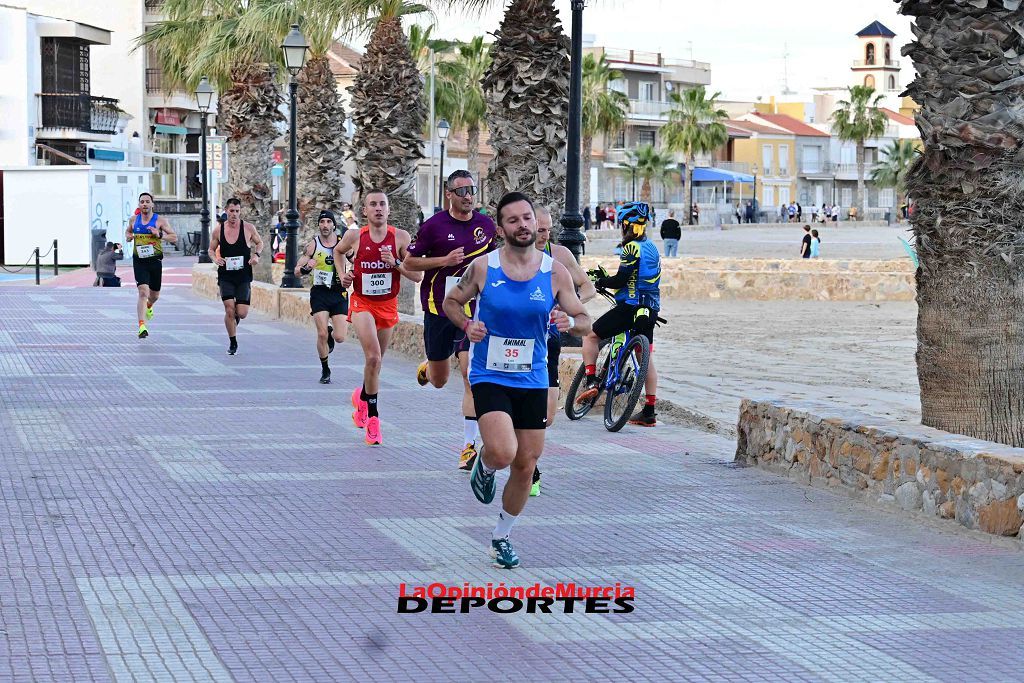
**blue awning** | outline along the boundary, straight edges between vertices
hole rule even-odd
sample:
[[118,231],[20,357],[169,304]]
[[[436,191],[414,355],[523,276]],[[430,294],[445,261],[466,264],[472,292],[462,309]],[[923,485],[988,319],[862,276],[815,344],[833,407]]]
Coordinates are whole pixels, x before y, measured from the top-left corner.
[[125,157],[124,153],[120,151],[95,148],[90,148],[88,155],[91,158],[98,160],[123,161]]
[[693,180],[696,182],[715,182],[719,183],[726,182],[753,183],[754,179],[752,175],[715,168],[698,167],[693,170]]
[[180,126],[176,126],[160,124],[156,124],[154,127],[154,132],[164,134],[176,134],[185,135],[189,132],[187,128]]

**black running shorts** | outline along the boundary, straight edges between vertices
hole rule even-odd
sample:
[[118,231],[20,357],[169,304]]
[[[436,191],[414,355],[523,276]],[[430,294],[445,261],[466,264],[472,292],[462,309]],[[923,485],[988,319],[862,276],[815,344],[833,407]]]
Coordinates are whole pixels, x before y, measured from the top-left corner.
[[469,350],[469,342],[464,332],[460,330],[445,317],[424,311],[424,343],[427,359],[431,361],[441,361],[446,360],[455,354]]
[[325,287],[313,287],[310,291],[310,300],[311,316],[319,312],[327,312],[330,317],[341,315],[347,315],[349,308],[349,302],[346,290],[332,290]]
[[644,323],[638,327],[634,327],[634,319],[638,308],[637,306],[620,303],[605,313],[594,322],[592,330],[600,339],[609,339],[620,333],[634,329],[638,333],[645,335],[652,344],[654,343],[654,324],[658,311],[650,308],[650,315],[640,319]]
[[221,280],[219,283],[221,301],[233,299],[237,305],[249,305],[251,298],[251,283],[244,281]]
[[514,429],[546,429],[548,389],[539,388],[515,388],[487,382],[481,382],[471,386],[476,414],[478,418],[489,412],[499,411],[511,415]]
[[549,334],[547,344],[547,363],[549,383],[549,388],[559,388],[559,363],[561,344],[560,337],[556,337]]
[[145,285],[149,287],[151,291],[160,291],[162,282],[162,259],[155,257],[148,258],[134,258],[132,262],[134,274],[137,286]]

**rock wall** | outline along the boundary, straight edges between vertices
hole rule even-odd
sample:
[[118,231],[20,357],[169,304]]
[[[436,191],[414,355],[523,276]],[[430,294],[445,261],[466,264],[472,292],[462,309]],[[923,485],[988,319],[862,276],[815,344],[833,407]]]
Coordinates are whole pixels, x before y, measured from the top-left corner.
[[967,528],[1003,536],[1020,536],[1024,516],[1024,450],[915,425],[887,421],[853,413],[841,413],[837,408],[809,403],[743,399],[740,408],[736,462],[755,465],[809,484],[845,489],[868,500],[943,519],[954,519]]
[[[907,259],[885,260],[759,259],[737,258],[687,257],[662,260],[662,296],[690,300],[718,299],[733,300],[823,300],[846,301],[911,301],[915,299],[916,288],[912,263]],[[618,259],[614,256],[588,256],[581,260],[587,270],[602,265],[611,273],[617,269]]]

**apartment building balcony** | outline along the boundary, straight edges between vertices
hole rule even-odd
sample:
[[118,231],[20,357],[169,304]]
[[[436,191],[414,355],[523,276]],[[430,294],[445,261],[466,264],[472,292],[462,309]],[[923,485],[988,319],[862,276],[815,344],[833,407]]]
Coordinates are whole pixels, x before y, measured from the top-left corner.
[[[832,163],[821,162],[815,163],[800,164],[799,173],[800,177],[812,178],[816,177],[840,180],[857,180],[857,163]],[[865,162],[865,178],[869,177],[871,169],[876,165],[873,161]]]
[[668,119],[668,114],[672,107],[672,103],[663,101],[635,100],[629,100],[629,108],[627,114],[627,122],[641,122],[645,124],[660,124],[667,123]]
[[162,14],[164,11],[165,0],[145,0],[145,7],[146,13],[150,15],[155,14]]
[[665,74],[666,79],[696,85],[710,85],[711,63],[693,60],[666,57],[662,53],[637,50],[604,47],[595,49],[604,54],[607,60],[619,71],[634,71]]
[[39,93],[37,97],[37,131],[36,135],[37,139],[82,140],[108,142],[111,135],[117,133],[117,125],[120,114],[117,99],[91,96],[87,93]]
[[167,85],[162,69],[156,68],[147,68],[145,72],[145,86],[146,90],[145,105],[149,108],[164,108],[184,110],[188,111],[195,110],[197,106],[193,94],[177,89],[166,90]]

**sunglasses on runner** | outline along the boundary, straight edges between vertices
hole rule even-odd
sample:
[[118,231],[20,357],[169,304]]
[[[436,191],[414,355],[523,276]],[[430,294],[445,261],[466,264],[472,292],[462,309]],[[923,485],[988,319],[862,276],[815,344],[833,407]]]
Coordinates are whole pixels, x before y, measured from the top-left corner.
[[465,197],[468,195],[474,195],[478,192],[476,186],[466,186],[449,190],[454,194],[460,197]]

